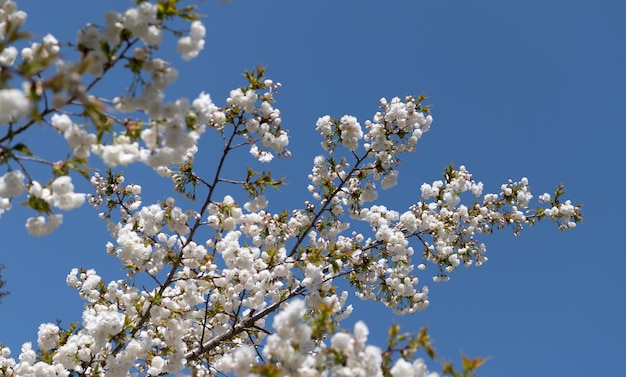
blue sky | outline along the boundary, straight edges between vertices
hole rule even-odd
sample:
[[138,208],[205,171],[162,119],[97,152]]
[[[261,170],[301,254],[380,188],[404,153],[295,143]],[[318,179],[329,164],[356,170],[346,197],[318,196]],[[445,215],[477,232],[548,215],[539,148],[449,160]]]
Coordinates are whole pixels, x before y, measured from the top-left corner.
[[[624,251],[620,191],[624,186],[624,106],[626,82],[626,4],[618,0],[506,1],[376,1],[342,2],[322,0],[313,2],[236,0],[226,4],[212,0],[198,2],[208,31],[205,49],[197,60],[184,64],[172,53],[171,58],[182,72],[167,99],[183,96],[194,98],[202,90],[209,92],[215,102],[221,103],[232,88],[243,84],[242,70],[259,65],[267,66],[267,75],[283,84],[277,105],[290,132],[293,158],[279,161],[271,171],[287,176],[288,186],[270,199],[274,209],[297,205],[308,198],[305,189],[312,159],[319,151],[314,125],[318,116],[356,115],[362,123],[376,112],[379,98],[424,93],[429,97],[435,121],[421,140],[417,153],[402,160],[399,187],[380,196],[386,205],[402,211],[419,198],[419,185],[438,179],[448,163],[464,164],[489,191],[497,191],[502,182],[527,176],[536,196],[564,183],[568,198],[584,204],[585,221],[572,232],[558,232],[552,224],[541,224],[515,238],[507,230],[486,239],[489,261],[483,267],[459,270],[448,283],[431,283],[432,268],[421,279],[429,286],[431,306],[422,313],[397,319],[407,331],[427,324],[441,357],[458,360],[460,353],[490,358],[479,376],[569,375],[619,375],[626,357],[625,293],[626,277],[618,265]],[[88,206],[65,215],[65,225],[48,238],[28,238],[23,225],[28,214],[17,208],[0,218],[0,262],[6,265],[3,276],[11,293],[0,306],[0,341],[18,353],[22,341],[35,341],[38,323],[79,320],[81,302],[64,281],[71,267],[93,267],[108,280],[120,277],[120,263],[103,252],[108,233]],[[60,0],[48,2],[22,2],[19,6],[29,14],[26,28],[40,37],[50,32],[60,40],[74,40],[77,28],[87,22],[101,23],[104,9],[126,10],[130,1],[90,2]],[[383,309],[353,301],[357,308],[351,320],[363,319],[369,324],[373,342],[382,344],[391,315]]]

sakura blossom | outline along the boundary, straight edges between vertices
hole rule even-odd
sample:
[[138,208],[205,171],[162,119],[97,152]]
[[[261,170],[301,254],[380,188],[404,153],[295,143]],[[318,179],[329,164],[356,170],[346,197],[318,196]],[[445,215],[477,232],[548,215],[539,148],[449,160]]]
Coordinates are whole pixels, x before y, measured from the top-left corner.
[[[25,135],[38,122],[68,147],[68,153],[50,162],[24,145],[4,144],[13,134],[1,139],[0,214],[6,213],[20,196],[35,214],[26,220],[26,230],[32,236],[45,236],[63,224],[63,211],[78,210],[86,201],[95,209],[112,239],[99,249],[120,262],[121,277],[108,280],[91,266],[72,268],[65,281],[85,303],[80,321],[69,327],[44,322],[38,329],[35,346],[27,341],[16,355],[0,344],[0,373],[7,376],[160,376],[164,375],[305,376],[352,376],[437,377],[426,362],[438,363],[424,334],[404,336],[393,325],[388,333],[396,348],[370,344],[368,326],[362,319],[347,327],[345,320],[354,314],[354,298],[378,303],[398,315],[410,315],[427,309],[430,303],[428,283],[449,281],[457,269],[487,263],[485,236],[507,227],[515,235],[547,218],[561,230],[571,230],[582,221],[581,205],[564,198],[562,185],[552,194],[532,195],[528,177],[506,181],[492,193],[463,165],[445,167],[443,178],[416,187],[412,205],[398,210],[379,203],[379,189],[391,191],[402,183],[401,156],[414,152],[431,127],[434,119],[424,96],[381,98],[369,119],[361,120],[354,115],[321,115],[312,127],[319,133],[321,149],[304,171],[309,184],[299,207],[284,209],[267,191],[288,189],[283,178],[264,167],[291,156],[289,132],[277,103],[282,84],[266,77],[263,66],[245,72],[245,84],[220,95],[202,91],[194,97],[171,98],[167,91],[186,71],[159,53],[166,48],[176,51],[185,62],[204,51],[206,29],[193,7],[181,7],[176,1],[140,1],[125,10],[107,12],[101,21],[87,24],[77,32],[75,41],[62,43],[50,34],[20,50],[8,44],[0,54],[2,65],[22,67],[25,71],[6,71],[27,83],[22,89],[0,89],[0,122]],[[25,24],[26,16],[13,1],[0,2],[0,37],[10,35]],[[106,98],[94,87],[117,70],[129,77],[130,83]],[[144,168],[159,175],[164,183],[159,187],[134,183],[134,175],[125,176],[121,168]],[[206,141],[217,145],[217,156],[203,169]],[[44,178],[32,172],[31,164],[41,164],[53,172]],[[234,154],[244,151],[246,165],[232,164]],[[79,192],[78,177],[92,184],[89,192]],[[158,200],[146,198],[168,192]],[[166,45],[174,36],[175,46]]]

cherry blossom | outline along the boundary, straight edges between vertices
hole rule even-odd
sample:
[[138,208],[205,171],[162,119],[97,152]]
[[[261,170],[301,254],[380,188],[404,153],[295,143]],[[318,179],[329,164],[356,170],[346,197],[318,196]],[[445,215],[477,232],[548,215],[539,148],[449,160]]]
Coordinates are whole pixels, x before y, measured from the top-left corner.
[[[509,227],[514,235],[548,218],[561,230],[574,229],[582,220],[581,205],[563,199],[564,189],[559,185],[554,193],[531,194],[528,178],[507,181],[491,194],[463,165],[445,167],[443,178],[422,184],[410,207],[396,210],[378,202],[378,188],[389,190],[402,183],[400,156],[413,151],[434,122],[424,96],[381,98],[371,119],[360,121],[355,115],[321,115],[314,126],[321,138],[319,154],[311,159],[308,193],[300,208],[282,209],[265,191],[283,187],[286,180],[254,167],[291,156],[290,137],[276,103],[282,85],[266,77],[262,66],[245,73],[245,84],[221,95],[202,92],[191,98],[168,98],[165,91],[185,72],[159,54],[164,48],[175,50],[185,61],[195,58],[204,48],[206,29],[192,7],[181,7],[172,0],[141,1],[122,11],[109,11],[101,23],[90,23],[78,31],[74,43],[60,43],[52,34],[19,50],[13,43],[23,38],[26,16],[13,1],[0,1],[0,36],[6,41],[0,60],[17,86],[0,90],[0,120],[8,129],[0,132],[0,161],[4,170],[0,179],[0,215],[10,210],[15,199],[25,196],[24,204],[36,213],[25,221],[29,235],[44,236],[63,224],[62,211],[77,210],[86,201],[97,210],[112,239],[100,248],[119,261],[125,274],[114,280],[103,279],[93,267],[75,267],[65,280],[85,302],[80,322],[65,328],[48,322],[39,326],[36,351],[28,341],[14,357],[8,347],[0,347],[0,374],[8,376],[159,376],[163,375],[308,376],[439,376],[427,367],[427,360],[439,363],[425,330],[415,335],[401,335],[395,325],[390,326],[388,347],[369,344],[367,323],[359,321],[349,328],[342,322],[353,314],[353,298],[375,301],[402,316],[425,310],[430,304],[426,282],[448,281],[459,267],[479,266],[487,262],[485,236]],[[35,123],[51,128],[69,152],[49,159],[12,138],[36,133]],[[162,187],[140,186],[119,169],[132,164],[156,171],[168,183]],[[132,78],[116,94],[106,98],[95,95],[99,83],[119,70]],[[209,169],[195,165],[205,140],[219,143],[221,155]],[[250,162],[239,171],[226,167],[240,149]],[[86,193],[75,192],[73,177],[89,179],[94,191]],[[35,164],[51,167],[52,177],[35,176]],[[146,202],[142,196],[155,192],[166,193],[159,201]],[[177,38],[176,46],[164,46],[166,32]],[[96,160],[108,167],[105,171],[93,171]],[[474,370],[464,365],[465,374]]]

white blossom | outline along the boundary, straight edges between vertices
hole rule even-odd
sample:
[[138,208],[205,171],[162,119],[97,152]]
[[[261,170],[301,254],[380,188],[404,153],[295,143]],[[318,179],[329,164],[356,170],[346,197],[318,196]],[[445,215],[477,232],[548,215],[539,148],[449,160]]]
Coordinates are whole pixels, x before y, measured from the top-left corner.
[[9,123],[13,123],[27,116],[31,113],[32,103],[27,97],[23,91],[15,89],[2,89],[0,92],[0,124]]
[[27,220],[26,225],[27,230],[28,234],[36,236],[41,236],[49,234],[61,224],[63,216],[60,214],[52,214],[47,217],[41,216],[32,217]]
[[[429,307],[428,269],[434,282],[446,282],[460,266],[482,265],[487,259],[481,236],[509,226],[516,235],[526,226],[544,218],[554,221],[561,230],[574,228],[581,219],[580,205],[545,194],[539,196],[540,207],[534,210],[528,178],[503,183],[497,193],[486,193],[465,166],[445,168],[444,178],[416,187],[414,204],[399,211],[377,202],[379,189],[388,190],[397,185],[402,154],[415,151],[418,142],[430,128],[433,118],[415,97],[380,99],[379,110],[362,124],[352,115],[319,117],[315,125],[323,151],[313,159],[307,188],[312,196],[299,207],[285,210],[269,203],[264,189],[282,184],[282,179],[268,183],[269,170],[255,171],[259,164],[290,156],[288,135],[275,97],[282,85],[262,76],[260,69],[247,75],[251,84],[231,90],[224,102],[202,91],[195,99],[171,98],[167,90],[187,70],[161,58],[168,33],[174,32],[177,51],[185,61],[196,57],[205,45],[206,29],[190,8],[169,9],[178,5],[141,1],[123,12],[109,11],[101,24],[88,24],[76,34],[76,43],[61,43],[51,34],[19,51],[8,44],[0,54],[1,65],[25,64],[42,70],[24,80],[23,89],[0,89],[0,123],[25,122],[25,127],[8,126],[22,134],[34,120],[62,135],[71,152],[64,161],[50,162],[17,147],[20,156],[4,155],[7,168],[0,177],[0,215],[11,208],[13,199],[28,191],[26,205],[39,212],[25,222],[29,235],[45,236],[61,224],[64,216],[53,211],[77,209],[88,198],[113,238],[101,248],[121,262],[125,276],[111,281],[89,268],[72,268],[65,281],[84,301],[81,323],[68,331],[48,322],[39,326],[36,352],[28,342],[14,359],[7,347],[0,348],[0,371],[16,377],[88,375],[112,377],[174,375],[193,370],[199,376],[219,375],[254,376],[265,366],[274,374],[297,376],[383,376],[384,354],[380,348],[368,343],[369,328],[359,319],[351,330],[342,322],[353,313],[352,298],[377,301],[399,314],[412,314]],[[90,180],[94,191],[90,194],[76,193],[71,174],[89,172],[91,152],[109,167],[144,164],[165,178],[162,185],[140,185],[115,171],[95,172]],[[401,355],[388,365],[392,377],[436,377],[423,360]],[[114,69],[129,69],[130,87],[109,96],[92,88]],[[7,36],[9,25],[21,26],[26,18],[13,1],[0,2],[0,36]],[[53,165],[53,177],[39,180],[29,170],[32,161]],[[237,151],[249,151],[253,163],[229,160]],[[184,34],[169,18],[189,23],[189,32]],[[214,137],[217,142],[206,150],[201,138]],[[157,191],[174,183],[172,197]],[[227,192],[220,201],[217,195],[230,187],[244,188]],[[354,289],[344,290],[346,278]],[[157,194],[155,202],[144,202]]]
[[196,57],[199,53],[204,47],[204,39],[206,30],[200,21],[195,21],[191,23],[190,32],[189,36],[184,36],[179,39],[177,45],[177,50],[184,60],[190,60]]
[[24,179],[25,177],[23,173],[19,170],[13,170],[6,173],[0,177],[0,197],[15,197],[20,196],[25,189]]

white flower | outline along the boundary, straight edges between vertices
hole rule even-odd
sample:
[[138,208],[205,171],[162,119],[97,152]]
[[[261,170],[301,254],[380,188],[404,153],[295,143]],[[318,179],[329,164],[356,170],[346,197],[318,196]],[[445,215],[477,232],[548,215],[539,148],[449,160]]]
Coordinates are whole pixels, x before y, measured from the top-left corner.
[[102,38],[111,45],[117,45],[120,40],[120,32],[123,30],[124,26],[121,21],[122,21],[122,15],[117,12],[113,11],[108,11],[105,15],[105,25],[103,33]]
[[39,326],[38,337],[38,344],[41,349],[46,350],[50,350],[56,346],[58,341],[60,337],[59,333],[60,331],[59,327],[53,324],[49,323],[44,323]]
[[395,364],[390,371],[393,377],[412,377],[414,376],[413,369],[411,364],[405,360],[401,358]]
[[41,236],[49,234],[61,224],[63,216],[60,214],[51,214],[47,219],[43,216],[32,217],[27,220],[26,227],[29,235],[37,236]]
[[50,188],[57,194],[65,194],[73,192],[74,187],[71,181],[71,177],[66,175],[67,176],[62,176],[57,178],[51,183]]
[[12,46],[9,46],[4,48],[2,52],[0,54],[0,64],[9,66],[14,64],[18,52],[16,48]]
[[47,53],[51,55],[59,53],[60,49],[58,40],[52,35],[51,34],[47,34],[43,39],[42,44]]
[[125,315],[114,308],[97,304],[83,311],[83,326],[94,339],[96,348],[104,347],[110,336],[118,334],[122,329],[125,319]]
[[4,89],[0,91],[0,124],[17,122],[16,121],[29,115],[32,108],[32,104],[23,91],[15,89]]
[[68,144],[73,149],[75,157],[82,158],[87,158],[90,154],[90,147],[97,142],[97,138],[95,134],[88,134],[80,125],[74,124],[68,116],[64,114],[54,114],[51,120],[52,125],[63,134]]
[[350,334],[344,333],[337,333],[332,336],[331,342],[331,347],[339,351],[345,355],[349,355],[353,353],[354,342],[354,338]]
[[226,100],[230,104],[235,105],[241,108],[245,111],[249,113],[253,112],[255,108],[255,104],[258,98],[258,96],[255,91],[249,90],[244,94],[240,88],[238,88],[230,91],[230,97]]
[[212,115],[219,110],[217,106],[214,105],[209,94],[201,92],[199,96],[192,102],[192,109],[196,112],[197,118],[196,122],[199,124],[208,124],[212,119]]
[[268,203],[267,199],[263,196],[259,196],[257,197],[251,201],[244,204],[244,209],[245,209],[250,212],[256,212],[267,207]]
[[365,202],[369,202],[373,201],[377,199],[378,195],[375,184],[372,182],[367,182],[364,186],[361,195],[361,199]]
[[559,206],[559,213],[560,213],[565,216],[568,217],[572,216],[575,212],[575,207],[572,205],[570,200],[567,200],[567,201]]
[[331,119],[329,115],[326,115],[326,116],[318,118],[317,122],[316,123],[316,131],[318,131],[321,135],[325,137],[329,137],[331,135],[332,131],[332,123]]
[[358,141],[363,137],[363,133],[360,125],[355,117],[346,115],[341,118],[341,122],[339,128],[341,132],[341,140],[343,145],[347,148],[352,151],[356,150],[358,146]]
[[423,359],[420,358],[416,360],[412,364],[401,358],[396,363],[390,371],[393,377],[439,377],[438,373],[434,372],[429,372],[425,364]]
[[541,203],[545,203],[550,202],[551,198],[551,195],[548,193],[543,193],[543,194],[539,196],[539,202]]
[[385,190],[394,186],[397,185],[398,179],[398,171],[396,170],[392,170],[386,175],[385,176],[381,182],[381,186],[383,190]]
[[165,366],[165,359],[159,356],[155,356],[152,360],[150,367],[147,372],[149,376],[156,376],[160,375],[163,371],[163,369]]
[[11,200],[8,198],[4,198],[0,197],[0,216],[6,211],[10,210],[11,208]]
[[16,197],[22,194],[25,188],[23,181],[25,177],[20,170],[14,170],[8,172],[1,177],[0,178],[0,197]]
[[110,167],[113,167],[119,165],[127,165],[138,160],[140,157],[140,152],[138,142],[131,142],[129,138],[124,136],[119,136],[116,141],[116,144],[110,145],[102,145],[100,144],[92,146],[92,152],[101,157],[104,163]]
[[206,30],[203,24],[199,21],[193,21],[190,26],[190,37],[194,40],[198,41],[204,38],[205,36]]
[[204,43],[205,29],[200,21],[195,21],[191,23],[190,32],[190,36],[184,36],[179,39],[177,43],[177,52],[182,55],[183,60],[187,61],[195,58],[204,47]]
[[250,153],[253,157],[257,158],[260,162],[265,163],[269,162],[273,159],[273,155],[271,152],[264,150],[260,150],[257,145],[252,144],[250,148]]
[[63,210],[68,211],[79,207],[85,202],[85,194],[73,192],[74,188],[71,177],[69,176],[62,176],[57,178],[51,183],[50,188],[52,192],[50,198],[43,198],[51,204]]

